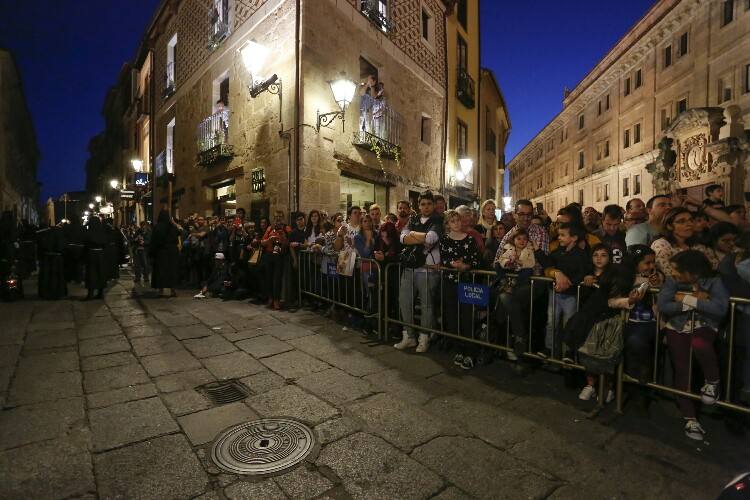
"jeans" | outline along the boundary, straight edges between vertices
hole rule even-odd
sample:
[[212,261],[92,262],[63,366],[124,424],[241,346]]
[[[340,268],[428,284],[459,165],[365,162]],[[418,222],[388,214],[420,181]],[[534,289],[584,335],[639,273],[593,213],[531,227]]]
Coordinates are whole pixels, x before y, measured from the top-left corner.
[[[435,301],[440,281],[440,273],[436,271],[421,269],[405,269],[401,277],[399,293],[399,303],[402,322],[414,324],[414,302],[415,294],[419,295],[421,302],[420,326],[427,329],[433,329],[435,325]],[[411,326],[406,326],[405,330],[410,337],[417,338]]]
[[[545,347],[551,350],[555,347],[560,345],[561,341],[561,332],[562,328],[576,311],[577,307],[576,295],[563,294],[550,291],[550,297],[547,314],[547,323],[545,333]],[[554,293],[554,301],[552,296]],[[553,301],[554,303],[554,311],[553,308]]]
[[654,342],[656,335],[656,322],[636,322],[630,321],[626,323],[624,331],[624,340],[625,370],[628,374],[643,383],[647,382],[651,378],[652,372],[651,366],[653,361],[654,349]]
[[144,248],[136,248],[133,253],[133,263],[135,278],[134,276],[136,282],[141,282],[142,277],[147,281],[149,281],[150,270],[148,262],[148,258],[146,252]]

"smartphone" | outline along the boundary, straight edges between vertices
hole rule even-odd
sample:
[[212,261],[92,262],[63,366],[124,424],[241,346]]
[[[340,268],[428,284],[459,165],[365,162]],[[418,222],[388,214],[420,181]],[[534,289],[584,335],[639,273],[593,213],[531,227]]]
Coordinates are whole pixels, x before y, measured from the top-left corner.
[[643,293],[647,292],[650,288],[650,283],[647,281],[637,287],[637,292],[639,293]]

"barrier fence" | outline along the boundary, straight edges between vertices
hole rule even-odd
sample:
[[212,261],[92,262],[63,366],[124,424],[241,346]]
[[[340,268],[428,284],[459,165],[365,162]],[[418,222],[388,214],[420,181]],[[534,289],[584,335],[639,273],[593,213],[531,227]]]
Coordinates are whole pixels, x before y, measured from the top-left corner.
[[[389,262],[383,266],[376,260],[358,258],[351,277],[336,273],[336,255],[301,252],[299,273],[299,294],[330,303],[360,314],[376,323],[378,336],[384,342],[391,340],[391,331],[397,326],[409,331],[418,331],[501,352],[514,353],[514,336],[511,329],[511,308],[517,304],[512,299],[513,293],[504,280],[519,280],[518,274],[509,274],[500,281],[494,271],[474,270],[459,273],[454,269],[439,266],[416,270],[403,267],[400,262]],[[528,280],[528,322],[525,326],[524,351],[517,354],[525,358],[571,370],[587,371],[579,361],[576,350],[569,356],[564,355],[559,324],[553,321],[549,336],[545,334],[550,315],[558,299],[553,291],[554,279],[532,275]],[[694,353],[691,341],[689,359],[689,379],[685,388],[678,388],[665,383],[668,349],[665,345],[662,318],[657,309],[653,342],[653,359],[648,361],[652,369],[647,381],[629,374],[623,361],[618,364],[613,375],[599,376],[597,408],[591,414],[596,415],[604,405],[608,382],[612,384],[616,399],[616,412],[622,413],[625,384],[636,384],[664,394],[700,400],[702,395],[693,388]],[[750,408],[736,403],[732,397],[739,389],[733,385],[737,360],[735,344],[741,334],[738,305],[750,305],[749,299],[731,297],[729,314],[723,338],[714,344],[721,348],[720,366],[722,377],[716,406],[750,415]],[[551,353],[542,355],[536,349],[544,335],[551,341]],[[585,288],[579,284],[575,294],[575,311],[581,307],[581,295]],[[624,329],[622,357],[626,357],[628,333]],[[425,294],[430,298],[431,304],[424,303]],[[659,290],[651,288],[650,293],[655,296]]]

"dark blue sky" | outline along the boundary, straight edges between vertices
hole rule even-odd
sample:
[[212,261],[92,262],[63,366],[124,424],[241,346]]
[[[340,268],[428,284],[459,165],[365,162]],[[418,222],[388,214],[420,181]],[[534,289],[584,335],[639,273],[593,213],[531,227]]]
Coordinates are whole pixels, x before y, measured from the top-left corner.
[[[120,0],[98,1],[68,0],[0,0],[0,46],[12,50],[20,67],[26,95],[32,114],[40,150],[39,179],[42,183],[42,200],[65,191],[83,189],[88,140],[103,128],[101,109],[106,91],[114,82],[123,62],[132,58],[159,0]],[[546,0],[524,1],[482,0],[482,64],[495,72],[509,108],[513,128],[506,151],[509,161],[561,108],[563,87],[575,85],[652,4],[653,0],[630,0],[626,2],[603,2],[599,0],[580,0],[565,2]]]

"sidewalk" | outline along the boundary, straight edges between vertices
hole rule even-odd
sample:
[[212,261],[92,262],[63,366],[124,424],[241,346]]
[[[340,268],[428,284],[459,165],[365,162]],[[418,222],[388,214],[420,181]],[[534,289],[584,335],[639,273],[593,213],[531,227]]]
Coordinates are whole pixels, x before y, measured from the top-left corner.
[[[466,373],[453,366],[447,355],[431,352],[426,355],[398,352],[310,312],[286,313],[238,302],[196,301],[184,290],[177,299],[131,298],[131,280],[125,277],[107,291],[104,301],[83,302],[84,290],[71,287],[73,299],[50,302],[30,299],[0,306],[0,498],[16,499],[71,498],[333,499],[594,498],[714,498],[731,477],[750,468],[749,439],[730,436],[718,418],[701,417],[708,433],[708,444],[687,440],[671,403],[659,404],[648,421],[629,414],[605,424],[587,420],[573,389],[565,389],[560,376],[539,372],[521,380],[503,361]],[[230,425],[258,418],[283,416],[298,419],[313,427],[321,445],[305,464],[281,476],[255,478],[224,473],[210,461],[210,446],[216,435]],[[244,401],[216,406],[193,388],[219,379],[240,379],[253,393]]]

